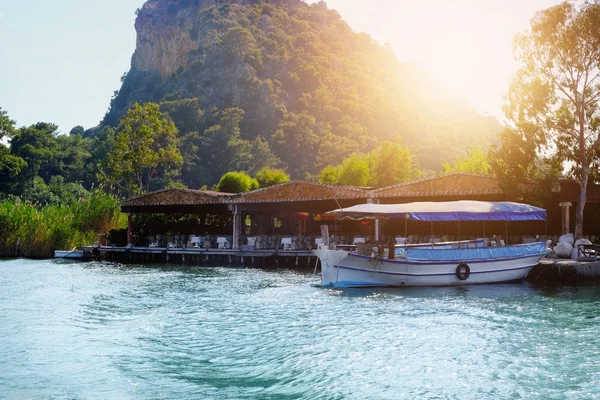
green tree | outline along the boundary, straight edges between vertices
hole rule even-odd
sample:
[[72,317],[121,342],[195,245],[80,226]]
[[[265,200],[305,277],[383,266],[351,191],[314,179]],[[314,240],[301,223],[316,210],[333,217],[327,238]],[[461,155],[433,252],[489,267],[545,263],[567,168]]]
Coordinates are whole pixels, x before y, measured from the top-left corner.
[[250,176],[243,172],[228,172],[222,176],[217,186],[217,190],[220,192],[231,193],[243,193],[260,188],[259,187],[258,181]]
[[123,195],[132,195],[144,193],[153,188],[153,184],[159,179],[170,178],[178,174],[183,161],[177,143],[177,130],[173,122],[161,114],[158,104],[148,103],[142,105],[135,103],[122,119],[116,133],[114,146],[108,156],[108,167],[109,173],[106,177],[111,184],[116,184]]
[[256,42],[250,30],[241,26],[235,26],[226,31],[223,37],[225,48],[232,59],[243,63],[256,60],[257,53],[256,48]]
[[90,193],[85,189],[81,183],[77,182],[65,182],[64,176],[52,176],[50,183],[46,184],[42,178],[38,176],[34,178],[33,185],[25,189],[21,196],[22,199],[41,206],[56,205],[71,205],[89,197]]
[[27,167],[27,163],[20,157],[11,154],[10,149],[0,142],[0,192],[8,193],[13,190],[14,187],[17,182],[18,175]]
[[251,174],[259,171],[263,167],[275,168],[281,165],[281,161],[273,152],[269,144],[262,136],[259,136],[250,142],[249,155],[250,156],[247,160],[246,164],[242,166],[244,170]]
[[87,166],[91,176],[93,184],[109,182],[110,180],[107,175],[109,171],[108,162],[108,156],[115,143],[115,138],[116,134],[114,129],[110,127],[105,127],[92,139],[93,142],[91,154],[91,158]]
[[26,166],[21,172],[18,178],[21,191],[29,186],[33,186],[33,181],[36,176],[43,178],[45,182],[49,182],[53,172],[52,168],[58,151],[58,146],[56,138],[58,127],[53,124],[41,122],[31,126],[20,128],[15,134],[11,142],[11,151],[14,156],[19,157],[25,161]]
[[409,150],[399,144],[401,138],[396,138],[396,143],[385,141],[377,148],[370,153],[369,156],[371,175],[369,185],[380,187],[388,186],[409,180],[415,177],[417,173],[413,165],[413,158]]
[[160,107],[161,111],[167,113],[174,122],[179,132],[179,134],[183,136],[191,132],[199,132],[204,123],[205,112],[200,108],[200,100],[197,98],[185,98],[183,99],[168,101],[164,101],[160,103]]
[[183,158],[183,162],[181,172],[181,178],[183,182],[191,187],[198,187],[207,182],[212,182],[213,180],[209,166],[214,166],[213,161],[208,158],[213,156],[209,151],[207,142],[202,134],[206,128],[206,122],[205,113],[200,106],[200,100],[197,98],[184,98],[184,99],[164,101],[160,104],[161,111],[166,112],[174,122],[179,132],[179,137],[180,151]]
[[56,137],[57,150],[55,155],[49,166],[48,176],[52,179],[53,176],[63,176],[67,182],[87,182],[89,188],[94,179],[89,167],[89,163],[92,156],[92,147],[94,143],[93,139],[89,138],[84,138],[79,134],[74,134],[70,135],[60,135]]
[[0,192],[8,193],[15,183],[15,179],[20,172],[28,165],[22,158],[11,153],[11,149],[4,144],[4,140],[13,136],[16,130],[15,127],[15,121],[9,118],[7,112],[0,108]]
[[203,136],[200,159],[205,163],[209,163],[211,170],[212,176],[220,176],[230,170],[235,169],[244,169],[248,161],[252,156],[250,153],[250,142],[241,138],[241,134],[240,123],[244,117],[244,110],[237,108],[229,108],[219,112],[215,113],[215,117],[220,119],[218,123],[205,130]]
[[263,188],[287,182],[290,180],[290,176],[284,171],[286,170],[272,168],[267,166],[265,166],[256,173],[255,178],[259,182],[259,187]]
[[360,148],[359,144],[356,142],[355,137],[344,137],[333,134],[327,130],[321,139],[318,151],[314,160],[315,165],[320,168],[323,168],[331,164],[333,160],[343,160],[353,154],[359,152]]
[[492,174],[492,168],[488,160],[488,155],[479,148],[470,148],[468,157],[455,160],[453,166],[446,162],[442,162],[442,172],[446,173],[451,172],[463,172],[485,174]]
[[353,186],[367,186],[371,179],[371,171],[367,157],[358,154],[354,154],[344,160],[340,167],[339,184]]
[[83,126],[79,125],[74,127],[73,127],[69,133],[71,135],[78,135],[82,136],[85,132],[85,128]]
[[517,133],[523,137],[525,142],[534,144],[539,152],[556,152],[560,159],[569,162],[569,175],[576,179],[580,187],[580,197],[576,210],[576,222],[575,235],[579,238],[582,234],[584,212],[588,182],[600,141],[600,110],[598,103],[600,96],[600,3],[586,2],[578,6],[565,2],[540,12],[532,19],[530,31],[517,36],[515,40],[515,53],[522,66],[515,75],[509,91],[505,112]]
[[558,179],[562,171],[562,162],[556,154],[551,156],[540,156],[537,152],[537,145],[514,129],[506,128],[500,135],[500,144],[491,146],[488,157],[492,171],[498,177],[501,190],[512,200],[545,206],[545,202],[551,198],[553,191],[558,185]]
[[421,172],[413,166],[413,157],[410,152],[399,144],[386,141],[369,153],[365,154],[360,154],[356,153],[344,159],[342,163],[336,166],[330,165],[321,170],[319,177],[319,183],[350,185],[359,186],[375,186],[379,187],[391,185],[419,177]]
[[338,184],[340,179],[340,172],[341,168],[338,166],[329,165],[322,169],[319,175],[319,183],[326,184]]
[[15,121],[10,119],[6,111],[0,107],[0,141],[6,137],[11,138],[15,132]]
[[[273,146],[277,155],[284,159],[288,159],[288,169],[293,177],[301,177],[307,172],[313,172],[314,168],[314,159],[318,151],[319,140],[317,123],[316,118],[307,112],[299,114],[288,114],[285,121],[280,124],[279,128],[273,136]],[[288,157],[289,154],[294,154],[293,158]]]

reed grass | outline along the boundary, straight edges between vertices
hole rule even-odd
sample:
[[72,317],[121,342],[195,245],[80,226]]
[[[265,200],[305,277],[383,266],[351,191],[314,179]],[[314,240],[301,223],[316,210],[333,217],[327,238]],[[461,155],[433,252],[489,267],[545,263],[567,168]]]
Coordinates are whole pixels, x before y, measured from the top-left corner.
[[98,243],[98,235],[105,233],[114,228],[123,228],[127,226],[127,217],[120,212],[120,204],[118,200],[100,191],[94,191],[87,198],[68,206],[60,205],[53,205],[41,207],[15,199],[7,200],[0,202],[0,257],[53,258],[55,250],[70,249],[81,246],[94,244]]

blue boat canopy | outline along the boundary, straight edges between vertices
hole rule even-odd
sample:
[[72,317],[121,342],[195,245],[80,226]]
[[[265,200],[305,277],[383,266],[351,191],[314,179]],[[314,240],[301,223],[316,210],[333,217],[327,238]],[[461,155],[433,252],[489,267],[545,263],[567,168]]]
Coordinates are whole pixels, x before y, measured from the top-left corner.
[[525,204],[510,202],[457,201],[452,202],[419,202],[400,204],[363,204],[327,212],[335,214],[340,219],[355,219],[353,220],[383,218],[392,219],[396,218],[420,221],[540,221],[546,220],[546,210]]

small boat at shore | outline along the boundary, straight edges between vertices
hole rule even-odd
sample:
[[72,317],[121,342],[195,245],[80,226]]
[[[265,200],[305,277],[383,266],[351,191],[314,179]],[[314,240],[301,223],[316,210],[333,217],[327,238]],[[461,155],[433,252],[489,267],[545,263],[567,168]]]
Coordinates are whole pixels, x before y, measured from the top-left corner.
[[[549,251],[543,242],[506,246],[489,246],[482,240],[465,242],[460,241],[416,246],[407,245],[375,246],[370,255],[344,250],[330,249],[327,242],[315,251],[321,262],[322,286],[327,287],[429,286],[449,286],[517,281],[525,278],[529,272]],[[387,219],[396,218],[418,221],[473,221],[542,221],[546,219],[546,210],[525,204],[505,202],[457,201],[453,202],[429,202],[398,204],[367,204],[331,211],[340,219]]]
[[54,258],[57,259],[78,260],[84,260],[85,258],[85,254],[83,249],[74,249],[69,251],[67,250],[56,250],[54,253]]

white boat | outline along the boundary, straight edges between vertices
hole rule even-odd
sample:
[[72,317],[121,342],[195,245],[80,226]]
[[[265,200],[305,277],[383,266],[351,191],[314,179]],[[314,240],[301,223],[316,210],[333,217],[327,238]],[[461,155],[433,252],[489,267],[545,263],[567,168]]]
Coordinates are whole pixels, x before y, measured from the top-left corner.
[[[322,278],[322,286],[327,287],[419,286],[449,286],[517,281],[525,278],[529,272],[549,251],[544,242],[509,246],[485,246],[484,241],[478,242],[451,242],[442,244],[423,246],[394,246],[393,256],[390,257],[390,248],[375,248],[370,255],[363,255],[345,250],[329,249],[326,243],[315,251],[321,262]],[[546,220],[546,211],[540,208],[518,203],[498,202],[459,201],[455,202],[397,204],[388,205],[368,204],[332,211],[340,219],[367,219],[399,218],[422,221],[525,221]]]
[[57,259],[81,260],[85,259],[84,249],[75,249],[70,251],[66,250],[56,250],[54,253],[54,258]]

